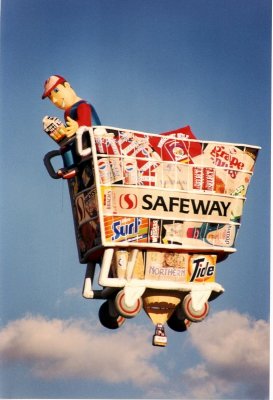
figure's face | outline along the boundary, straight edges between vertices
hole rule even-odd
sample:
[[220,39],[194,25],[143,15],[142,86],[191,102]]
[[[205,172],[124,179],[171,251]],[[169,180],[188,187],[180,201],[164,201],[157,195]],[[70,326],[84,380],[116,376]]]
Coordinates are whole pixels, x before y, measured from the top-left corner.
[[64,82],[64,84],[60,84],[58,85],[53,89],[48,97],[52,101],[55,106],[63,110],[65,110],[74,104],[76,96],[74,90],[73,90],[68,82]]

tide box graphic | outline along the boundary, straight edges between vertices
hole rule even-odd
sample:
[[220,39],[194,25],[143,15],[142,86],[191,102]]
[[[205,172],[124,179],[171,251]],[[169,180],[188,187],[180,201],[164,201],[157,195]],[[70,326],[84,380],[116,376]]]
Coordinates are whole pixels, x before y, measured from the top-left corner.
[[188,267],[187,282],[197,282],[201,283],[210,282],[214,282],[215,280],[216,265],[217,255],[195,254],[190,256],[189,255]]
[[110,217],[104,216],[105,240],[108,242],[117,242],[128,241],[147,242],[148,234],[148,219],[139,217],[134,218],[128,217]]

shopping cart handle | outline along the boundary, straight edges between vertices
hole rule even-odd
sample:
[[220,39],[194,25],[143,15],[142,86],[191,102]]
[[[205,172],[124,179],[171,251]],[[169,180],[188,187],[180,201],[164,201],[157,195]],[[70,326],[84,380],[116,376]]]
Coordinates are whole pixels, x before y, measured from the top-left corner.
[[52,159],[58,156],[61,156],[62,154],[61,150],[55,150],[48,152],[44,157],[44,161],[43,159],[46,168],[51,178],[56,179],[60,179],[61,177],[55,170],[51,162]]
[[76,141],[77,151],[80,156],[84,157],[89,156],[92,152],[91,146],[84,148],[84,144],[83,143],[85,139],[84,138],[84,134],[88,132],[90,138],[93,132],[91,127],[83,126],[82,126],[77,130],[76,135]]

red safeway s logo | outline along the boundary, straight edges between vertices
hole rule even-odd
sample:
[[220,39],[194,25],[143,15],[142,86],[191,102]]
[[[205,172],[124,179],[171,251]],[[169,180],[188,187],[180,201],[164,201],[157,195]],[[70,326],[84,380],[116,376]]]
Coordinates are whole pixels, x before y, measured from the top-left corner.
[[138,197],[134,194],[124,194],[120,196],[119,201],[120,208],[125,209],[134,209],[136,208],[138,203],[137,198]]

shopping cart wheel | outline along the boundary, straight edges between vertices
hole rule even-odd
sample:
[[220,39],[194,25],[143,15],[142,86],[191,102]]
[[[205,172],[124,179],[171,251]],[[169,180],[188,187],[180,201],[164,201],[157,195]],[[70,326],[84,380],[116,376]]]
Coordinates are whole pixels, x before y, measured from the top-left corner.
[[105,327],[109,329],[116,329],[123,325],[124,321],[125,323],[125,318],[118,314],[114,315],[110,312],[110,308],[111,306],[108,300],[101,305],[101,306],[99,310],[99,319],[101,324]]
[[190,327],[191,323],[191,322],[182,315],[179,315],[182,313],[180,313],[177,308],[172,315],[167,321],[167,325],[173,330],[177,332],[183,332],[187,330]]
[[224,290],[217,291],[213,290],[211,293],[211,294],[208,300],[211,301],[213,301],[214,300],[222,294],[223,294]]
[[132,306],[128,306],[125,302],[125,292],[122,290],[117,293],[115,300],[115,306],[117,310],[118,313],[125,318],[132,318],[136,316],[141,310],[143,306],[142,298],[138,298],[136,301]]
[[190,294],[189,294],[185,296],[185,297],[182,304],[183,310],[185,316],[189,321],[196,322],[200,322],[204,320],[208,314],[209,312],[209,303],[205,302],[203,306],[200,310],[195,310],[192,305],[192,298]]

